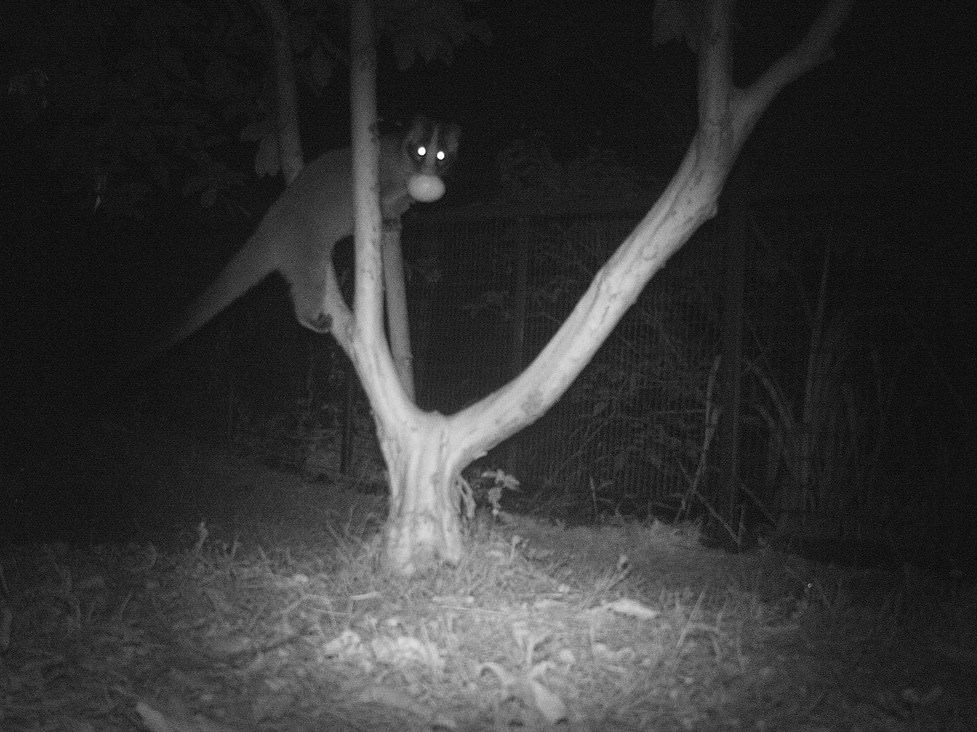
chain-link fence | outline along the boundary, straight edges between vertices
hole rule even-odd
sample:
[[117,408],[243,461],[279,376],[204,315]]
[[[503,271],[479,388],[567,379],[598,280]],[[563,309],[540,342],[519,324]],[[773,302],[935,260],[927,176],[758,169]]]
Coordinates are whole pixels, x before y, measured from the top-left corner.
[[[732,503],[756,508],[754,521],[823,518],[822,530],[853,534],[843,521],[863,525],[896,499],[871,492],[879,483],[887,417],[881,405],[894,397],[885,370],[893,358],[873,346],[880,334],[865,331],[873,315],[842,305],[843,297],[818,292],[825,241],[808,241],[790,249],[791,232],[778,223],[779,252],[800,252],[808,262],[780,262],[761,246],[758,230],[744,238],[745,282],[743,302],[727,303],[729,231],[722,220],[707,223],[655,276],[566,394],[537,422],[500,445],[480,462],[520,478],[533,505],[553,515],[586,520],[609,515],[640,516],[673,512],[726,495],[720,511],[731,517]],[[554,215],[523,211],[475,209],[410,216],[402,238],[409,267],[408,295],[419,406],[451,414],[503,385],[529,364],[563,322],[606,259],[634,227],[642,213],[573,212]],[[295,327],[280,284],[265,284],[165,360],[153,387],[143,392],[145,414],[161,408],[217,442],[234,445],[273,464],[299,470],[311,478],[341,475],[382,486],[383,470],[370,411],[342,353],[331,340]],[[732,317],[743,334],[736,365],[742,398],[733,405],[723,393],[720,361]],[[739,416],[733,437],[737,457],[730,473],[722,438],[709,447],[734,405]]]
[[[558,403],[536,423],[493,450],[483,461],[493,467],[502,467],[544,494],[550,508],[561,504],[572,513],[645,515],[657,505],[676,504],[700,467],[706,424],[707,389],[718,352],[718,315],[722,258],[710,225],[705,227],[651,282],[590,363]],[[415,285],[415,358],[420,406],[450,413],[498,388],[531,362],[569,314],[601,265],[639,221],[641,213],[537,215],[480,215],[474,212],[417,219],[405,234],[405,245],[417,251],[437,241],[439,266],[436,281]]]

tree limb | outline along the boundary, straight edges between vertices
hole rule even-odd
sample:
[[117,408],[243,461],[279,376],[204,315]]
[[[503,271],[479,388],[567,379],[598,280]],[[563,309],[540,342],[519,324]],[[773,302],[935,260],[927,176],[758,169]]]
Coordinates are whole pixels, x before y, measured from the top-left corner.
[[751,132],[758,118],[782,89],[814,68],[832,58],[834,54],[831,45],[851,11],[853,0],[830,0],[828,4],[818,15],[802,41],[792,50],[773,63],[767,71],[740,95],[736,108],[738,141],[740,145]]
[[280,0],[258,0],[270,25],[273,50],[273,66],[276,78],[276,135],[279,153],[279,161],[286,185],[291,184],[304,167],[304,159],[298,125],[298,106],[294,64],[291,48],[288,12]]
[[715,0],[710,8],[700,49],[698,129],[678,170],[654,206],[599,271],[563,325],[528,368],[513,381],[450,418],[452,441],[474,456],[481,454],[541,417],[569,387],[635,300],[649,280],[716,210],[719,194],[739,151],[763,111],[784,86],[830,57],[830,44],[848,15],[852,0],[830,0],[799,45],[779,59],[747,91],[738,90],[732,82],[730,32],[733,0]]

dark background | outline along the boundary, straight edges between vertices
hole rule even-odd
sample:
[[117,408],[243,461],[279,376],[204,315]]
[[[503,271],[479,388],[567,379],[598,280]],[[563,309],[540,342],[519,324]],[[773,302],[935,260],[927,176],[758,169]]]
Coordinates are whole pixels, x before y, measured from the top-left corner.
[[[242,185],[229,189],[220,205],[205,208],[186,189],[187,169],[173,168],[135,199],[138,211],[94,211],[90,152],[73,131],[108,113],[73,74],[88,70],[92,57],[117,59],[132,40],[118,24],[98,39],[57,12],[57,3],[6,3],[0,36],[3,80],[39,67],[47,74],[46,104],[25,114],[23,97],[6,95],[0,132],[2,236],[2,406],[4,459],[9,465],[31,452],[40,434],[82,426],[116,388],[112,368],[133,334],[141,335],[173,315],[245,238],[279,188],[274,181],[257,181],[250,170],[256,145],[237,142],[240,126],[230,122],[213,156],[242,173]],[[756,190],[830,196],[847,203],[865,224],[839,275],[846,296],[882,301],[928,302],[918,321],[946,389],[923,399],[916,418],[959,434],[972,434],[976,363],[973,321],[975,256],[974,206],[976,151],[973,118],[976,11],[964,2],[861,2],[835,45],[836,57],[783,91],[764,115],[742,155],[752,163],[751,184]],[[645,168],[664,185],[684,152],[695,125],[694,58],[680,43],[653,46],[650,2],[506,2],[487,0],[468,8],[493,31],[490,46],[474,41],[455,49],[452,64],[436,61],[399,71],[385,41],[381,49],[380,115],[393,124],[421,112],[459,123],[464,131],[462,155],[443,206],[461,205],[501,196],[494,162],[499,151],[518,137],[541,142],[560,160],[572,159],[595,147],[615,151],[622,161]],[[801,37],[819,3],[742,2],[737,12],[737,82],[744,85]],[[348,141],[344,68],[320,97],[303,94],[303,131],[308,156]],[[161,96],[153,115],[170,125],[193,111]],[[146,157],[132,159],[131,194],[146,171]],[[149,95],[132,99],[133,106],[153,104]]]

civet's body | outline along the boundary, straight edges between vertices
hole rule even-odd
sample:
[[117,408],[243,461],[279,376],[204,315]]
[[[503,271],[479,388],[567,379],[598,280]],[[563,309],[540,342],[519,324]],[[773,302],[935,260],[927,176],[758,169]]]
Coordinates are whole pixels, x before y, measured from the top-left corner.
[[[296,317],[301,325],[318,332],[329,331],[330,319],[323,309],[327,283],[326,275],[335,243],[352,234],[354,227],[351,148],[327,152],[308,165],[270,208],[253,234],[212,283],[188,308],[179,326],[140,360],[144,362],[186,339],[270,274],[278,271],[288,283]],[[414,200],[408,186],[426,176],[440,178],[456,158],[459,132],[455,125],[444,125],[417,117],[405,134],[381,137],[380,192],[384,219],[402,215]]]

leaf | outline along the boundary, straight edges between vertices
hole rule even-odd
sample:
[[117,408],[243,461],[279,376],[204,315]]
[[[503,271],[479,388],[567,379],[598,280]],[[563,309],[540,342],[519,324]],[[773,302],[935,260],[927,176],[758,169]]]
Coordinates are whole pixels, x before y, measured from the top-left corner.
[[537,680],[531,679],[528,683],[534,706],[550,724],[555,724],[567,718],[568,714],[566,707],[561,698]]
[[503,687],[508,688],[514,685],[517,678],[500,664],[493,662],[485,662],[478,666],[476,670],[476,676],[479,677],[486,671],[493,673],[498,679]]
[[170,723],[166,716],[142,701],[138,701],[135,708],[141,719],[144,726],[153,732],[171,732],[179,728]]
[[704,14],[702,0],[656,0],[652,16],[652,46],[663,45],[673,40],[686,44],[694,52],[698,51]]
[[345,630],[338,636],[325,644],[322,649],[322,655],[326,658],[338,658],[344,660],[361,656],[364,651],[364,645],[362,639],[356,632],[349,630]]
[[443,671],[445,663],[436,645],[428,641],[424,641],[408,636],[399,636],[394,638],[381,636],[370,641],[370,647],[377,661],[390,665],[401,667],[411,665],[420,665],[437,672]]
[[620,598],[611,602],[603,603],[602,607],[607,610],[619,614],[640,619],[648,620],[656,618],[660,614],[659,611],[653,609],[637,601],[625,598]]

